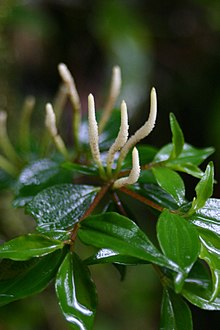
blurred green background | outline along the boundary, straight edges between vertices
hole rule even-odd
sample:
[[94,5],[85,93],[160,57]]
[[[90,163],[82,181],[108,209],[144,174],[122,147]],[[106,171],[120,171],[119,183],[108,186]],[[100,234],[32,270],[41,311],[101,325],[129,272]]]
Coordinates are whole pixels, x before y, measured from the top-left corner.
[[[140,126],[148,116],[150,87],[155,86],[158,94],[159,111],[156,128],[146,142],[157,147],[169,142],[171,137],[168,116],[169,112],[174,112],[184,132],[186,141],[198,147],[215,146],[216,152],[212,158],[215,162],[217,182],[220,178],[220,133],[220,0],[184,0],[178,1],[148,0],[144,1],[130,0],[97,0],[0,0],[0,109],[8,111],[10,136],[16,140],[15,129],[23,100],[28,95],[34,95],[37,99],[36,126],[42,125],[44,112],[44,103],[53,99],[60,81],[57,71],[57,65],[61,62],[66,63],[74,76],[85,113],[87,105],[87,96],[90,92],[94,93],[98,107],[102,106],[106,98],[110,81],[112,66],[117,64],[121,67],[123,82],[122,92],[118,102],[125,98],[128,106],[131,132]],[[91,269],[98,288],[99,306],[95,330],[123,330],[127,329],[146,330],[158,330],[159,310],[161,288],[156,275],[148,265],[129,269],[125,281],[121,282],[116,270],[109,266],[98,266]],[[46,292],[0,309],[0,330],[65,330],[67,327],[58,309],[52,288],[48,288]],[[7,239],[29,230],[33,225],[30,219],[23,219],[21,211],[11,210],[10,195],[5,194],[1,195],[0,210],[0,238]],[[193,307],[193,314],[195,329],[218,329],[220,318],[219,312],[202,312]],[[187,179],[188,195],[192,197],[196,181]],[[220,187],[218,183],[215,187],[215,197],[220,197]],[[13,220],[21,218],[15,226]]]

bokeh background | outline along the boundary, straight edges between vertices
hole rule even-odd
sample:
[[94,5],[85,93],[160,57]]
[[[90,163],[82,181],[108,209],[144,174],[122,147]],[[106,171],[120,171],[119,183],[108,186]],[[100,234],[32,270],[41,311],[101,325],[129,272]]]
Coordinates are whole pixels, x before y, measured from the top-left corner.
[[[170,142],[170,135],[168,115],[171,111],[175,114],[184,132],[186,141],[197,147],[215,146],[216,151],[212,158],[215,163],[217,182],[220,178],[220,78],[220,0],[182,0],[178,1],[148,0],[144,1],[130,0],[0,0],[0,108],[8,111],[10,136],[15,139],[17,121],[24,98],[28,95],[34,95],[37,99],[35,118],[35,127],[42,126],[45,102],[52,100],[59,85],[57,66],[60,62],[66,63],[73,74],[82,102],[84,113],[87,106],[87,95],[91,92],[95,94],[97,105],[100,109],[106,98],[110,81],[112,67],[117,64],[121,67],[123,82],[122,91],[119,102],[124,98],[128,104],[131,131],[140,126],[148,116],[150,87],[155,86],[157,90],[159,107],[157,126],[146,142],[158,147]],[[110,266],[91,268],[98,288],[99,306],[95,330],[123,330],[127,329],[148,330],[158,330],[159,306],[161,298],[161,288],[156,275],[148,265],[129,269],[125,281],[121,283],[118,273]],[[46,293],[17,302],[0,309],[0,330],[63,330],[68,329],[57,306],[52,287],[47,289]],[[16,227],[9,225],[15,222],[4,219],[17,219],[22,212],[10,209],[10,195],[5,194],[1,196],[0,212],[1,220],[1,237],[10,238],[22,232],[27,231],[30,225],[29,220],[25,220]],[[220,312],[202,312],[193,306],[194,329],[218,329],[220,320]],[[188,196],[192,196],[196,180],[187,179]],[[215,184],[215,197],[220,197],[220,185]]]

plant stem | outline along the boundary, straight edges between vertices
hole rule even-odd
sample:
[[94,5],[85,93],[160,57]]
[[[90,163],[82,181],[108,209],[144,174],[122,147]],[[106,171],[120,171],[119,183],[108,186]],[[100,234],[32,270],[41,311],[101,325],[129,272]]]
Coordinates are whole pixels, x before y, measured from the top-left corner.
[[112,194],[112,198],[117,207],[119,211],[122,215],[127,216],[127,214],[124,208],[118,195],[116,192],[113,192]]

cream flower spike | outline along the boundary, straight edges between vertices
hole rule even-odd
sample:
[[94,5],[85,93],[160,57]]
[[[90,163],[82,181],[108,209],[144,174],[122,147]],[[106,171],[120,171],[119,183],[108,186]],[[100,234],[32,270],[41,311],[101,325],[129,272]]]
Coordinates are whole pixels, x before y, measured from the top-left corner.
[[66,86],[67,90],[74,108],[77,112],[80,112],[81,110],[80,98],[79,97],[75,84],[74,80],[68,68],[67,67],[64,63],[60,63],[58,66],[58,70],[61,77]]
[[132,168],[128,177],[126,177],[120,178],[115,181],[113,185],[113,189],[118,189],[126,185],[130,184],[134,184],[138,179],[140,175],[140,169],[139,156],[138,151],[136,147],[135,146],[132,152]]
[[93,159],[97,165],[99,169],[101,174],[105,173],[104,172],[103,166],[101,160],[99,146],[98,123],[97,125],[95,110],[95,105],[94,98],[92,94],[89,94],[88,99],[88,114],[89,134],[89,139],[90,147]]
[[148,120],[146,121],[144,125],[135,132],[135,134],[130,137],[122,149],[119,157],[117,169],[120,169],[122,163],[131,148],[135,146],[138,142],[149,135],[153,129],[155,125],[157,114],[157,99],[156,92],[155,88],[152,88],[150,96],[150,112]]
[[45,125],[47,128],[51,136],[52,137],[57,148],[64,157],[64,158],[68,159],[69,157],[68,152],[66,148],[65,144],[61,137],[58,133],[56,125],[56,118],[52,105],[49,103],[47,103],[46,106],[46,110]]
[[103,114],[100,120],[99,127],[99,132],[100,134],[103,130],[111,114],[111,112],[113,109],[116,101],[120,93],[121,85],[121,71],[119,66],[114,66],[112,72],[112,77],[110,91],[106,105],[105,104]]
[[128,118],[127,107],[125,101],[122,101],[121,106],[121,124],[119,132],[117,137],[115,141],[109,150],[107,157],[107,170],[108,174],[111,174],[112,166],[113,160],[114,162],[114,157],[115,153],[121,149],[124,145],[126,142],[128,138],[128,129],[129,127],[128,122]]

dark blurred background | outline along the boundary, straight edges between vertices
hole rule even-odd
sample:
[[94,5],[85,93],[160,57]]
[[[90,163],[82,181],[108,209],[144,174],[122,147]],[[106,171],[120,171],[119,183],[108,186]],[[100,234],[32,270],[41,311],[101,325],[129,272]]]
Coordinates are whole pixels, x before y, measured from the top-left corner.
[[[118,64],[122,69],[123,86],[119,102],[124,98],[127,102],[129,111],[131,131],[140,126],[148,116],[150,87],[155,86],[158,94],[159,111],[156,128],[146,142],[159,147],[171,141],[168,116],[169,112],[174,112],[184,132],[186,141],[197,147],[215,146],[216,151],[212,158],[215,162],[217,182],[220,178],[220,137],[220,4],[219,0],[187,0],[177,1],[149,0],[143,1],[127,0],[92,0],[0,0],[0,108],[8,111],[10,120],[9,124],[12,137],[23,99],[30,94],[36,96],[39,118],[43,117],[45,102],[53,99],[60,81],[57,71],[57,65],[61,62],[66,63],[74,76],[84,109],[86,113],[87,95],[94,92],[98,107],[102,107],[107,95],[113,65]],[[95,330],[123,330],[127,329],[148,330],[158,330],[159,308],[161,290],[158,280],[150,267],[142,266],[129,269],[126,281],[120,284],[118,274],[109,266],[105,266],[100,276],[98,267],[92,270],[97,283],[100,300],[97,320]],[[53,291],[48,289],[46,293],[5,307],[0,310],[0,330],[4,330],[67,329],[54,299]],[[195,329],[218,329],[220,317],[218,312],[202,312],[193,307],[193,314]],[[220,185],[215,184],[215,197],[220,197]],[[193,195],[189,188],[197,183],[189,180],[188,194]],[[3,211],[10,207],[3,205]],[[39,119],[39,126],[43,122]]]

